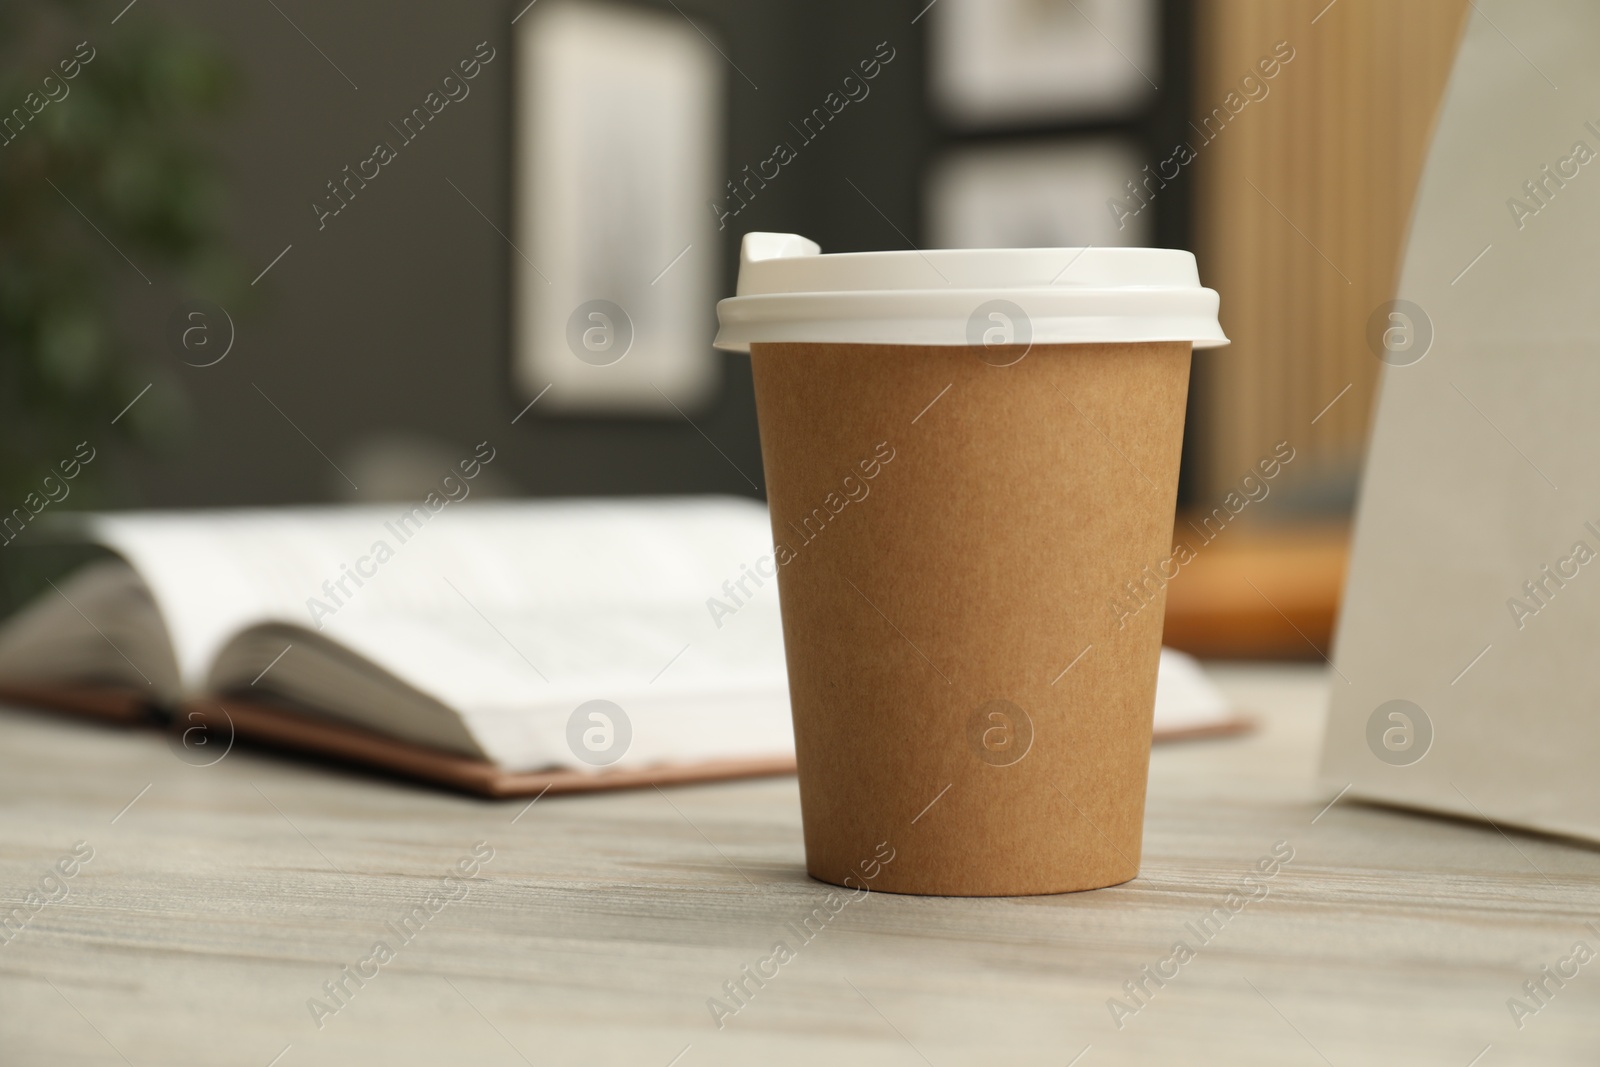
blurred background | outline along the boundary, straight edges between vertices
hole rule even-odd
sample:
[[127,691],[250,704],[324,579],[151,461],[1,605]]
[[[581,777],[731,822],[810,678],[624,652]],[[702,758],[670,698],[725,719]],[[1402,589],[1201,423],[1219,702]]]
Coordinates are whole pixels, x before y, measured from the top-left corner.
[[[1169,583],[1168,643],[1207,655],[1320,657],[1327,653],[1377,372],[1371,317],[1393,292],[1411,198],[1466,7],[1466,0],[945,0],[868,4],[823,0],[489,0],[308,3],[303,0],[27,0],[0,8],[0,477],[6,547],[34,536],[28,521],[46,507],[213,506],[412,499],[485,439],[497,450],[477,493],[532,496],[719,492],[761,496],[763,481],[747,358],[713,352],[714,300],[732,292],[739,236],[750,229],[804,233],[831,251],[992,245],[1149,245],[1193,249],[1233,345],[1196,354],[1176,536],[1207,547]],[[94,456],[60,501],[40,481],[85,446]],[[1286,446],[1294,456],[1266,486],[1242,481]]]

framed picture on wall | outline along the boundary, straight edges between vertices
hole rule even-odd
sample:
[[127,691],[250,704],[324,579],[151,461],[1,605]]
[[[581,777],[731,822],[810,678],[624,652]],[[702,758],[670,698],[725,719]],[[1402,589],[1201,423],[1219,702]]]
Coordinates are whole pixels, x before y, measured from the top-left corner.
[[999,146],[981,146],[952,150],[930,170],[926,192],[926,231],[932,247],[969,248],[1142,246],[1150,242],[1156,193],[1141,200],[1128,190],[1127,182],[1142,179],[1142,160],[1133,143],[1117,137]]
[[702,31],[678,14],[622,4],[545,0],[518,18],[513,119],[512,345],[514,382],[527,399],[540,398],[539,414],[672,416],[706,405],[719,387],[721,361],[711,347],[720,250],[706,197],[717,188],[724,143],[724,63]]
[[1144,107],[1155,95],[1160,64],[1158,11],[1155,0],[941,0],[927,12],[931,21],[929,65],[933,102],[946,120],[958,126],[998,126],[1123,117]]

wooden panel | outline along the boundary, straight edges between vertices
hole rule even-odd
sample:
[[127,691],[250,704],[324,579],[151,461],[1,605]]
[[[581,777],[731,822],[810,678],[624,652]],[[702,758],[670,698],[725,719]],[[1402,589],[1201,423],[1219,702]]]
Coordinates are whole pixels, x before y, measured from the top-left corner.
[[[1199,551],[1168,583],[1163,644],[1203,657],[1308,659],[1320,662],[1329,657],[1348,557],[1349,529],[1343,522],[1242,529]],[[1184,517],[1180,515],[1175,542],[1188,534]]]
[[1195,131],[1195,240],[1203,281],[1221,293],[1221,319],[1233,345],[1197,355],[1196,505],[1204,507],[1249,469],[1265,448],[1288,439],[1303,456],[1289,473],[1293,482],[1335,482],[1351,478],[1363,451],[1379,364],[1365,342],[1366,320],[1379,304],[1392,298],[1411,201],[1460,31],[1465,0],[1308,0],[1203,0],[1196,20],[1197,62],[1194,109],[1197,118],[1228,101],[1279,41],[1293,49],[1293,58],[1208,143]]

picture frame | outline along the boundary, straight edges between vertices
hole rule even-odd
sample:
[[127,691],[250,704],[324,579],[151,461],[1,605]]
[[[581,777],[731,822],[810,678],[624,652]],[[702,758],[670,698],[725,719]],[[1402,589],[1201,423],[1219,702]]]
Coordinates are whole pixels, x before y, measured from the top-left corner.
[[959,127],[988,127],[1127,117],[1141,109],[1156,94],[1160,67],[1159,10],[1154,0],[942,0],[930,10],[930,89],[934,104],[948,121]]
[[622,4],[547,0],[518,17],[514,81],[512,283],[513,384],[543,415],[676,416],[708,405],[720,385],[721,360],[711,347],[721,248],[705,199],[716,188],[725,139],[725,71],[715,46],[698,26],[670,12]]
[[[1122,137],[1098,137],[959,148],[946,153],[929,171],[925,199],[927,208],[926,231],[933,248],[1139,246],[1151,242],[1153,212],[1126,190],[1127,181],[1140,179],[1142,162],[1135,143]],[[1113,211],[1109,203],[1132,206]]]

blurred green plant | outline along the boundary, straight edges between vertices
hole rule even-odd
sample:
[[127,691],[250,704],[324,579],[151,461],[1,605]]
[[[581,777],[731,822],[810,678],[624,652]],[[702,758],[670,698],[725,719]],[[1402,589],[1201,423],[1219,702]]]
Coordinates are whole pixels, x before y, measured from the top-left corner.
[[[115,480],[117,441],[148,449],[180,438],[188,410],[161,335],[129,336],[132,301],[176,300],[197,295],[236,307],[248,290],[222,230],[223,178],[219,162],[206,143],[204,122],[225,112],[238,91],[233,70],[213,43],[141,11],[113,26],[84,0],[0,2],[0,516],[11,515],[85,439],[101,459],[85,467],[72,486],[74,508],[130,496]],[[155,386],[122,418],[111,422],[152,380]]]

